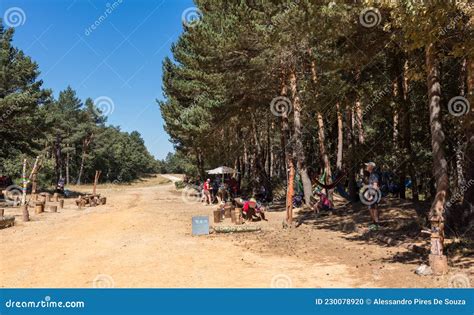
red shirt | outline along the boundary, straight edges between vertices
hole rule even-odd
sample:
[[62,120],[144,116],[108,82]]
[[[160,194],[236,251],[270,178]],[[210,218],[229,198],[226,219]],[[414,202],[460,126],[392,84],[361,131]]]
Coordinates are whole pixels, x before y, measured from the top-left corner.
[[203,186],[203,189],[207,191],[209,190],[209,183],[207,182],[205,182]]

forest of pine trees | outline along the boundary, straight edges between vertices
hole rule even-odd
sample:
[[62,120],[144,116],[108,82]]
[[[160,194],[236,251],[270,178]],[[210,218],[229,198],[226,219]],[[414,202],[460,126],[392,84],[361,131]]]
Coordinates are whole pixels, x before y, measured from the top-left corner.
[[[427,202],[425,217],[433,221],[446,219],[451,231],[465,231],[472,227],[474,216],[474,123],[472,110],[474,87],[474,4],[469,1],[318,1],[307,0],[291,1],[237,1],[197,0],[196,5],[200,12],[200,19],[188,26],[172,48],[172,58],[163,61],[163,82],[166,100],[159,103],[166,127],[178,152],[195,165],[196,175],[204,176],[206,169],[224,165],[236,168],[242,185],[248,181],[255,186],[264,185],[270,192],[275,182],[287,182],[287,200],[292,200],[294,175],[302,179],[306,199],[311,194],[311,178],[323,172],[328,175],[346,172],[347,178],[345,185],[352,200],[357,199],[357,182],[364,162],[373,161],[383,170],[393,172],[395,181],[401,187],[397,197]],[[405,189],[407,180],[412,184]]]
[[41,168],[38,179],[43,186],[55,185],[61,177],[68,185],[93,182],[96,169],[102,171],[104,181],[127,182],[137,178],[141,175],[155,171],[157,165],[155,160],[147,150],[143,140],[138,132],[125,133],[117,127],[106,125],[106,116],[90,97],[83,101],[76,96],[76,92],[70,86],[60,92],[58,98],[54,99],[52,91],[44,88],[42,80],[37,80],[41,70],[33,60],[19,49],[12,46],[14,28],[5,29],[0,20],[0,175],[11,176],[14,180],[21,178],[22,162],[26,158],[31,168],[36,157],[40,156]]

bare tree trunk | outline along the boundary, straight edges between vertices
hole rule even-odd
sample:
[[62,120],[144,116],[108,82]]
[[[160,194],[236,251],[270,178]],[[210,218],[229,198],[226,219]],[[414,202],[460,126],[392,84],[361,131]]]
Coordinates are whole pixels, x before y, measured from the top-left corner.
[[56,180],[55,185],[58,183],[60,178],[62,178],[62,163],[61,144],[61,136],[59,133],[56,135],[56,139],[54,147],[55,165],[55,170]]
[[[292,152],[293,148],[289,142],[290,136],[290,132],[288,116],[288,111],[284,110],[281,116],[282,132],[281,140],[284,153],[285,157],[285,161],[286,167],[285,172],[287,179],[286,206],[286,220],[287,224],[291,225],[293,218],[293,208],[294,186],[295,168],[294,166]],[[286,97],[287,93],[287,86],[285,82],[286,76],[284,71],[282,71],[281,86],[281,90],[280,95]]]
[[336,166],[337,170],[341,171],[342,169],[343,153],[343,121],[342,114],[340,106],[340,102],[336,103],[337,111],[337,124],[338,134],[337,151],[337,155]]
[[435,274],[442,274],[447,272],[447,261],[444,255],[444,220],[446,196],[449,188],[449,183],[447,167],[447,163],[444,151],[444,142],[445,136],[442,128],[441,115],[441,87],[440,80],[439,63],[436,49],[432,43],[426,49],[426,55],[427,81],[431,134],[431,138],[433,161],[433,172],[436,183],[436,194],[430,209],[430,218],[432,231],[431,238],[431,245],[430,264]]
[[290,74],[290,86],[293,102],[294,131],[294,141],[298,172],[299,172],[303,185],[304,194],[304,198],[306,205],[310,205],[312,190],[311,181],[308,174],[307,169],[304,150],[302,140],[302,135],[301,114],[302,110],[301,101],[299,94],[297,90],[297,83],[296,72],[293,68]]
[[[324,122],[322,114],[319,112],[317,112],[318,130],[319,147],[321,155],[323,161],[326,174],[325,178],[326,184],[329,184],[332,176],[331,167],[328,152],[327,154],[326,146]],[[328,199],[329,197],[332,201],[332,193],[331,191],[327,191]]]
[[462,187],[464,191],[462,207],[462,218],[463,226],[467,229],[473,228],[474,224],[474,148],[474,112],[472,108],[474,105],[474,56],[470,56],[470,59],[467,60],[467,98],[470,104],[471,108],[466,115],[462,116],[463,122],[463,128],[467,141],[464,154],[465,160],[465,170],[464,175],[466,184]]
[[66,154],[66,185],[69,185],[70,181],[69,170],[69,162],[70,158],[69,145],[68,146],[68,150]]
[[356,177],[355,179],[356,166],[354,161],[356,152],[355,151],[355,144],[353,130],[354,126],[353,121],[353,109],[349,106],[347,106],[346,113],[346,121],[348,122],[346,130],[346,140],[348,149],[348,153],[346,156],[348,168],[348,191],[350,198],[352,201],[356,200],[357,194]]
[[83,148],[82,152],[81,163],[77,181],[77,185],[81,185],[81,181],[83,173],[85,161],[86,160],[87,150],[93,138],[93,135],[89,136],[91,137],[86,137],[83,141]]

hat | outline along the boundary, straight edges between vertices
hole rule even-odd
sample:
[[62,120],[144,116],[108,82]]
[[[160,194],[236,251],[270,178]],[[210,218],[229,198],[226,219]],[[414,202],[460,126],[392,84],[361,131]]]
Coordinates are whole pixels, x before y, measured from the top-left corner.
[[373,162],[368,162],[363,164],[365,164],[365,166],[369,166],[376,167],[376,164]]

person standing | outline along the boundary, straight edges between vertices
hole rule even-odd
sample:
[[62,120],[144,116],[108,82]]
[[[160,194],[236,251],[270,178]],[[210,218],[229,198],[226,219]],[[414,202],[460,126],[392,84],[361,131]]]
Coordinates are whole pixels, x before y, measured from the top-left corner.
[[205,202],[207,206],[207,204],[211,205],[212,203],[211,194],[210,189],[211,189],[210,185],[210,181],[209,177],[203,185],[203,189],[204,201]]
[[376,170],[376,164],[373,162],[365,163],[366,169],[369,174],[368,185],[369,188],[367,192],[368,196],[367,195],[368,206],[369,212],[373,223],[368,228],[372,230],[377,230],[379,227],[379,215],[378,204],[381,198],[380,183],[381,181],[380,176]]

